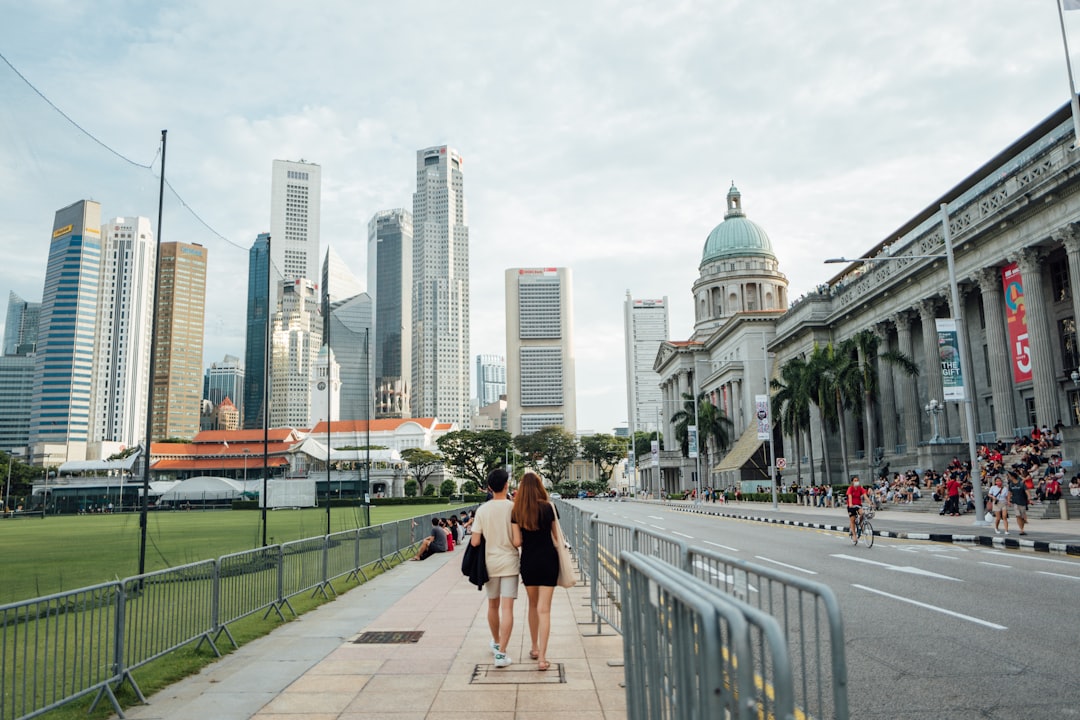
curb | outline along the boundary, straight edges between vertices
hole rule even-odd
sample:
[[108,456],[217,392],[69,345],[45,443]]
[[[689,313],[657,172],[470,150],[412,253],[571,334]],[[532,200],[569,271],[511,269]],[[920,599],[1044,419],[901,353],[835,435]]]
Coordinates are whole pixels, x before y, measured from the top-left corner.
[[[926,541],[951,544],[975,544],[988,547],[1011,548],[1075,556],[1080,556],[1080,544],[1064,543],[996,536],[991,536],[966,533],[900,532],[875,530],[874,535],[881,537]],[[737,513],[724,512],[698,507],[672,504],[668,503],[666,507],[684,512],[798,527],[847,532],[847,525],[794,520]]]

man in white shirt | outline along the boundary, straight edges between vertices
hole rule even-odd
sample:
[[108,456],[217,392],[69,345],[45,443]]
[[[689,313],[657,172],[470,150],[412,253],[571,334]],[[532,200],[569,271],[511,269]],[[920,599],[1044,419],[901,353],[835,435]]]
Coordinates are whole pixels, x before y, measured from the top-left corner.
[[513,663],[507,652],[509,640],[513,627],[513,610],[518,588],[519,552],[512,542],[511,515],[513,504],[507,497],[508,473],[502,468],[497,468],[487,475],[487,484],[493,498],[477,509],[472,525],[471,545],[479,547],[482,537],[485,542],[485,562],[489,577],[485,587],[489,603],[488,612],[488,622],[492,637],[490,645],[494,653],[494,666],[507,667]]

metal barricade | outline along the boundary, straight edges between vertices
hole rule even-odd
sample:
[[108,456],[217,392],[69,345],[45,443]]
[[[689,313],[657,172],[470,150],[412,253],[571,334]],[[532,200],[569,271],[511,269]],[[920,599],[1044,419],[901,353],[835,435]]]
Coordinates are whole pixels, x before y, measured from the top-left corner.
[[317,537],[281,544],[281,557],[282,600],[295,612],[287,599],[304,592],[311,591],[313,595],[321,591],[324,597],[328,597],[325,591],[324,553],[326,542],[325,537]]
[[326,582],[332,587],[331,581],[338,578],[351,576],[359,569],[358,544],[358,535],[359,531],[354,529],[335,533],[326,536]]
[[783,631],[793,672],[797,706],[809,716],[845,720],[849,717],[846,661],[842,618],[835,594],[825,585],[698,547],[689,548],[689,571],[707,583],[776,619]]
[[121,709],[110,686],[123,680],[125,673],[117,658],[121,641],[117,631],[122,589],[118,581],[0,606],[0,720],[34,717],[91,693],[107,697],[115,711],[122,716]]
[[689,570],[688,549],[687,543],[683,540],[678,540],[661,534],[657,532],[640,528],[635,528],[635,540],[634,549],[639,551],[649,556],[658,558],[675,567],[685,570]]
[[218,587],[216,595],[215,612],[216,623],[215,640],[224,632],[234,647],[238,646],[228,627],[231,623],[265,609],[267,617],[273,610],[284,622],[285,618],[280,608],[282,601],[280,577],[281,547],[274,545],[224,556],[218,559]]
[[619,558],[622,552],[637,549],[637,529],[631,525],[603,520],[593,516],[590,520],[590,534],[594,551],[589,559],[591,564],[590,581],[590,604],[597,625],[596,630],[598,635],[602,632],[601,621],[605,622],[618,632],[621,632],[621,587],[619,573]]

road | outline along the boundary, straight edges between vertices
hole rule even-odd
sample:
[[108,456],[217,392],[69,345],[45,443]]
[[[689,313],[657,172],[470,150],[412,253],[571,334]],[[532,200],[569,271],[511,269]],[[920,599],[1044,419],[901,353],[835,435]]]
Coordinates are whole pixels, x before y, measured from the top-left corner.
[[838,597],[844,617],[851,717],[860,719],[931,718],[935,720],[1068,718],[1080,716],[1080,651],[1080,562],[1068,556],[884,538],[877,538],[873,548],[853,547],[844,533],[693,514],[648,504],[585,501],[578,504],[607,518],[631,523],[708,549],[827,584]]

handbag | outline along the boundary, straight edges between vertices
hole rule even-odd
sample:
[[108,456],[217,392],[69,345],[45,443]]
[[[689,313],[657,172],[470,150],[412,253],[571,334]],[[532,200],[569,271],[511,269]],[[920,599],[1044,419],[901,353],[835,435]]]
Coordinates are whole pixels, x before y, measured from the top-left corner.
[[560,525],[557,516],[553,523],[553,527],[556,533],[555,545],[557,552],[559,564],[559,569],[557,583],[559,587],[570,588],[576,586],[577,582],[574,572],[571,555]]

